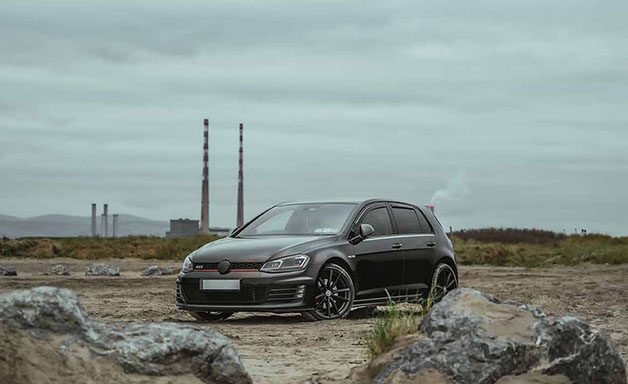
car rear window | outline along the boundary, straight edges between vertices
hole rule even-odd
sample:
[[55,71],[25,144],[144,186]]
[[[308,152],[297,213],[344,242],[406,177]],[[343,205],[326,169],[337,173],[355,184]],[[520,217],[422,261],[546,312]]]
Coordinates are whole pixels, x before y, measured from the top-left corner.
[[417,234],[422,233],[421,227],[419,219],[415,210],[410,208],[393,207],[393,214],[395,218],[397,225],[399,234]]

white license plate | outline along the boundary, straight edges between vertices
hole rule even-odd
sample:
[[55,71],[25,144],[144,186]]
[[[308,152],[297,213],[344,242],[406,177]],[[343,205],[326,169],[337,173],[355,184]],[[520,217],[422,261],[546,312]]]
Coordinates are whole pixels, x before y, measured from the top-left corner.
[[201,285],[200,290],[212,290],[235,291],[240,291],[240,280],[236,280],[220,279],[221,280],[213,279],[212,280],[206,279],[201,279]]

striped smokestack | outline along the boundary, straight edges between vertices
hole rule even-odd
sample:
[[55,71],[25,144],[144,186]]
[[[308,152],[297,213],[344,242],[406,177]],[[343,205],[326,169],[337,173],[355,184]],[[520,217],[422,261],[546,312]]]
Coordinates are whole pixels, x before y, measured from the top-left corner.
[[243,225],[243,170],[243,125],[244,124],[240,123],[239,128],[239,160],[238,183],[237,210],[237,227],[242,227]]
[[204,133],[203,156],[203,168],[202,191],[201,219],[201,227],[200,232],[203,234],[209,234],[209,200],[208,177],[208,152],[209,130],[209,123],[208,119],[204,119]]

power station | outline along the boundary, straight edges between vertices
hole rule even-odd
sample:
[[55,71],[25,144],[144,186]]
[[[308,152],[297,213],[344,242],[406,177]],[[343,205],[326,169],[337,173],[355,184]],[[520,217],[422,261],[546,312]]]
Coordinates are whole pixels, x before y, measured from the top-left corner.
[[[201,196],[201,212],[200,229],[198,226],[198,221],[183,218],[170,220],[170,230],[166,233],[166,237],[187,237],[199,234],[216,234],[225,235],[230,232],[229,228],[210,227],[209,201],[209,119],[205,118],[203,121],[203,146]],[[236,226],[241,227],[244,223],[244,200],[243,173],[243,123],[239,123],[238,171],[237,203]]]
[[[108,205],[107,203],[103,204],[103,211],[101,217],[100,230],[98,230],[97,223],[97,204],[92,202],[91,207],[91,237],[109,237],[109,220]],[[119,237],[119,214],[113,214],[111,237]]]
[[[198,220],[182,219],[183,218],[170,220],[170,231],[166,232],[166,237],[185,237],[194,236],[200,234],[211,234],[225,235],[230,232],[230,228],[216,227],[210,227],[209,216],[209,119],[205,118],[203,121],[203,150],[202,163],[201,202],[200,229]],[[112,230],[109,232],[109,222],[108,203],[103,204],[103,211],[101,215],[100,230],[97,227],[97,204],[92,202],[91,209],[91,237],[113,237],[119,237],[119,214],[113,214]],[[238,171],[236,226],[241,227],[244,223],[244,197],[243,174],[243,123],[239,123]]]

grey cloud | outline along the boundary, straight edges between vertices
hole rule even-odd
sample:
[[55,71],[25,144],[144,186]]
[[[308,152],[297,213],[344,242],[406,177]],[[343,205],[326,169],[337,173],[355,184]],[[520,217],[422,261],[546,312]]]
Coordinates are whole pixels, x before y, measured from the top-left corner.
[[628,210],[621,191],[625,190],[628,115],[622,103],[628,93],[626,1],[536,1],[512,3],[492,0],[462,4],[453,1],[351,2],[233,1],[160,3],[149,1],[120,2],[5,2],[0,5],[0,34],[9,37],[0,40],[0,213],[26,216],[47,213],[88,214],[89,202],[108,200],[114,210],[159,219],[199,215],[201,118],[211,118],[211,215],[216,225],[233,225],[235,218],[237,122],[245,122],[245,192],[247,217],[279,200],[356,196],[387,196],[425,204],[462,171],[469,191],[438,204],[441,221],[456,228],[491,225],[537,226],[559,230],[577,227],[625,235],[625,222],[616,212]]

